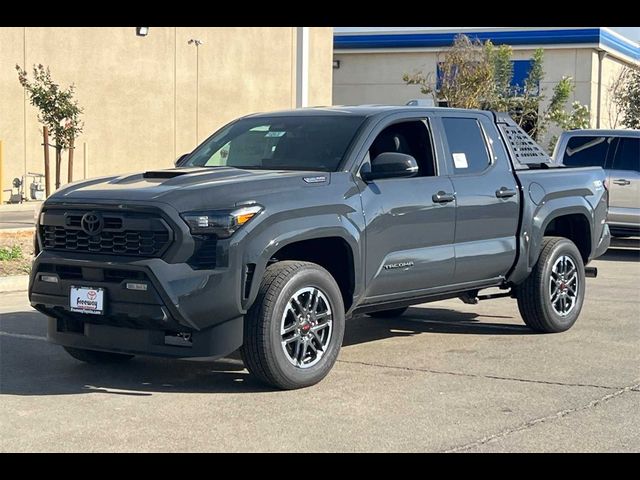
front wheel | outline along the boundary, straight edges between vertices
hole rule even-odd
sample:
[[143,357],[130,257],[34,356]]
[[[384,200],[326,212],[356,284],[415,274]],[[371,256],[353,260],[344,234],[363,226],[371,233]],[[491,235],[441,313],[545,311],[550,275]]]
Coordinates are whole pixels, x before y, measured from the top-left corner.
[[579,315],[583,304],[585,292],[585,277],[583,260],[577,248],[573,242],[563,237],[544,237],[541,254],[529,277],[516,289],[518,307],[525,324],[536,331],[544,333],[553,333],[565,331],[572,327]]
[[292,261],[282,261],[267,267],[257,298],[245,318],[244,340],[241,352],[245,365],[250,372],[263,382],[281,389],[295,389],[312,385],[323,379],[333,367],[342,344],[345,325],[344,307],[341,292],[335,280],[324,268],[310,262]]

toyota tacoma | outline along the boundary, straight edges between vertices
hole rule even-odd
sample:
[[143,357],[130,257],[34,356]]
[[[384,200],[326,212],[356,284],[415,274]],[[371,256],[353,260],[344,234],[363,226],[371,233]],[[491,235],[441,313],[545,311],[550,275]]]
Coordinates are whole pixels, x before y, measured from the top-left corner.
[[[346,319],[358,313],[382,318],[400,316],[410,305],[456,297],[468,303],[503,296],[515,298],[524,323],[537,332],[562,332],[574,325],[583,305],[587,276],[596,277],[596,268],[584,266],[607,250],[610,238],[607,224],[608,194],[602,167],[561,168],[508,116],[486,111],[418,107],[362,106],[305,109],[245,116],[221,128],[171,168],[85,180],[65,186],[45,201],[37,222],[37,250],[29,285],[30,305],[49,317],[48,338],[77,359],[91,363],[125,361],[138,354],[180,358],[226,356],[239,348],[247,369],[261,381],[284,390],[317,384],[331,369],[342,345]],[[482,294],[482,290],[498,287],[497,293]]]

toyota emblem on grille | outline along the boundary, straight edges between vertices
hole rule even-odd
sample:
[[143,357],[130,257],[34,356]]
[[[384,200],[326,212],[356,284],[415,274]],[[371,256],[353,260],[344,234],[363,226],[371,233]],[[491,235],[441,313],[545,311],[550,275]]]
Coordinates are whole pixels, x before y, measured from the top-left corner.
[[99,234],[102,230],[104,226],[104,222],[103,218],[99,213],[93,212],[89,212],[84,214],[81,220],[81,227],[83,231],[87,234],[92,236]]

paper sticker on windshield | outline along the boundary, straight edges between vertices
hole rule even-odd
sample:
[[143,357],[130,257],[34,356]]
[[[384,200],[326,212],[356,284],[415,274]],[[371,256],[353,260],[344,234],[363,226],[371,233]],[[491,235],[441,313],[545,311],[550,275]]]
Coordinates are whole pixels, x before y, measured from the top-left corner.
[[452,156],[453,156],[454,164],[455,168],[460,169],[464,169],[468,168],[468,164],[467,159],[465,153],[453,153]]
[[280,137],[284,136],[286,132],[284,131],[270,131],[266,133],[265,137]]

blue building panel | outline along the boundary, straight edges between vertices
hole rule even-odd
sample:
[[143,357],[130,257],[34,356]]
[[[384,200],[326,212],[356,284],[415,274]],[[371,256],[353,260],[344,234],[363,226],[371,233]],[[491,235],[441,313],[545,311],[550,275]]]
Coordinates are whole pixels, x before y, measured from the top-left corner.
[[[547,45],[570,44],[602,44],[636,60],[640,60],[640,46],[624,40],[601,28],[586,28],[582,29],[523,30],[486,32],[464,32],[469,38],[483,41],[490,40],[497,45],[505,44],[512,45]],[[433,48],[451,46],[457,33],[378,33],[374,34],[334,34],[334,50],[349,49],[409,48]]]

